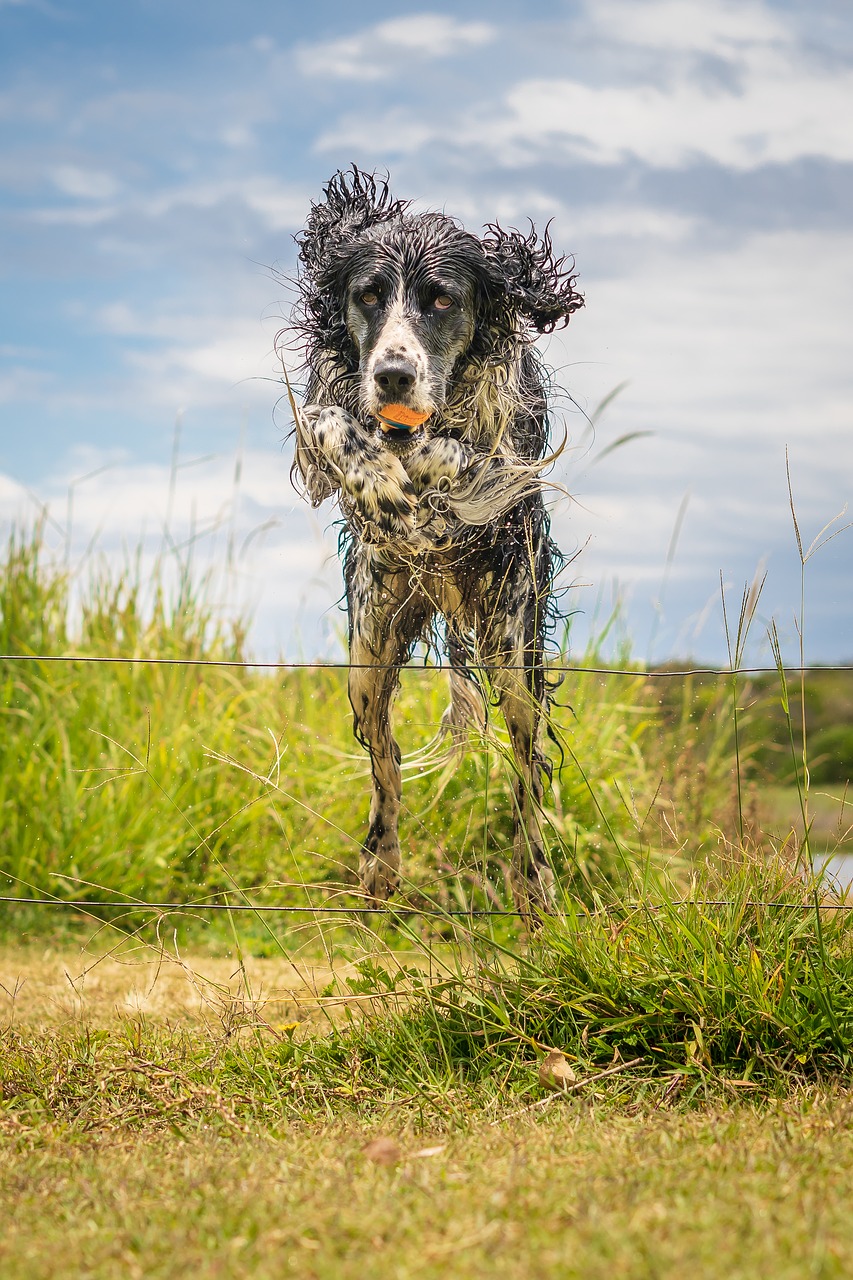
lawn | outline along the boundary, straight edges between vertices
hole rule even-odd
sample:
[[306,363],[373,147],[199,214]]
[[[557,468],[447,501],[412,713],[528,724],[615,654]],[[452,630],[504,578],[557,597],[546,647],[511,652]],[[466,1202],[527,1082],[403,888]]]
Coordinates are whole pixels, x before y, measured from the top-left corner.
[[464,1124],[406,1124],[390,1111],[383,1121],[365,1125],[355,1117],[254,1131],[250,1126],[188,1135],[113,1131],[84,1137],[45,1127],[35,1132],[6,1122],[0,1194],[5,1223],[0,1248],[0,1268],[7,1280],[51,1280],[56,1276],[172,1278],[307,1276],[343,1280],[371,1277],[595,1277],[653,1278],[696,1276],[743,1280],[849,1276],[853,1270],[853,1223],[848,1209],[853,1167],[850,1096],[838,1092],[803,1096],[755,1109],[741,1102],[687,1113],[650,1101],[631,1114],[595,1097],[560,1103],[543,1116],[487,1123],[474,1114]]
[[[847,1201],[853,1177],[853,1096],[842,1078],[810,1081],[792,1074],[758,1082],[693,1066],[662,1071],[650,1061],[607,1075],[575,1060],[580,1087],[568,1095],[542,1089],[535,1069],[541,1052],[479,1080],[439,1070],[429,1080],[416,1054],[378,1075],[368,1061],[357,994],[353,1024],[341,1016],[341,1002],[323,996],[333,975],[323,964],[294,971],[279,959],[248,958],[244,975],[226,958],[183,956],[180,963],[133,952],[55,948],[4,948],[0,957],[3,998],[0,1200],[5,1225],[0,1242],[0,1273],[11,1280],[63,1276],[108,1280],[112,1277],[422,1276],[759,1277],[847,1276],[853,1268],[853,1233]],[[395,1038],[400,1012],[373,1013],[372,1026]],[[328,1060],[315,1048],[332,1042],[346,1051]],[[341,963],[336,976],[344,986],[357,971]],[[293,1063],[294,1040],[305,1055]],[[246,1001],[246,979],[257,995]]]

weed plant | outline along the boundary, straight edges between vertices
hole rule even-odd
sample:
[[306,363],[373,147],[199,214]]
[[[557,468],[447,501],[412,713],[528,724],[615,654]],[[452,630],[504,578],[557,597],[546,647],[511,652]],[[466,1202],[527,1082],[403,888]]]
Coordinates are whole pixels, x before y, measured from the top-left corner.
[[392,994],[403,986],[414,993],[393,1018],[362,1013],[350,1033],[313,1046],[314,1057],[336,1056],[339,1064],[358,1058],[361,1077],[388,1087],[402,1069],[415,1086],[435,1090],[440,1081],[537,1094],[536,1064],[549,1050],[559,1050],[573,1064],[580,1082],[615,1064],[634,1063],[634,1078],[670,1077],[677,1086],[704,1095],[721,1075],[741,1088],[763,1092],[850,1070],[853,1033],[853,918],[824,904],[817,914],[801,878],[782,865],[731,853],[727,864],[702,867],[684,900],[648,887],[642,902],[604,905],[592,912],[572,907],[548,922],[521,956],[469,938],[468,965],[427,980],[388,961],[364,963],[361,982],[349,983],[353,991]]

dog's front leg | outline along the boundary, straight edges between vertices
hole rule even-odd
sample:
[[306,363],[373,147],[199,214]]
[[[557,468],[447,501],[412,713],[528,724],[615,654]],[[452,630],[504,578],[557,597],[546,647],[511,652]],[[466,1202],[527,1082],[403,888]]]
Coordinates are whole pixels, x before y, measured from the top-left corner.
[[354,733],[370,753],[372,789],[368,831],[361,850],[359,876],[364,893],[373,901],[383,901],[389,898],[399,886],[400,853],[398,827],[402,788],[400,749],[391,732],[390,710],[399,682],[399,668],[384,669],[370,662],[366,649],[354,644],[351,651],[352,666],[349,679],[349,694],[354,714]]
[[297,465],[315,507],[337,489],[342,492],[345,514],[353,513],[368,541],[374,528],[384,535],[405,536],[415,527],[416,497],[412,482],[399,460],[351,414],[339,407],[308,406],[299,410],[297,416]]
[[436,436],[420,438],[404,456],[405,469],[418,492],[436,487],[443,481],[456,479],[469,463],[470,451],[461,442],[450,436]]

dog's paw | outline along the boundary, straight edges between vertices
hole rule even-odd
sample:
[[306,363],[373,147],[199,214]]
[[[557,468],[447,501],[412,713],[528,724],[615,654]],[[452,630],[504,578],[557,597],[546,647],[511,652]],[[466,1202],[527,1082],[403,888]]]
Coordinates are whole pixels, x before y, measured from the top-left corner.
[[367,526],[376,530],[382,535],[405,538],[415,529],[417,500],[413,484],[395,455],[378,451],[375,456],[351,460],[346,470],[343,488],[347,497]]
[[442,490],[458,477],[468,464],[469,458],[468,452],[459,441],[452,437],[436,436],[416,443],[405,456],[405,468],[419,494],[429,490]]
[[342,408],[311,405],[301,408],[301,470],[312,498],[317,495],[320,501],[338,488],[342,491],[344,513],[361,526],[368,542],[390,538],[405,539],[414,531],[416,523],[417,497],[413,483],[399,459],[389,451],[352,415]]
[[350,454],[360,452],[369,452],[376,447],[372,444],[371,435],[361,423],[348,411],[338,406],[325,406],[310,403],[298,409],[297,425],[301,433],[312,446],[338,465]]
[[516,908],[529,928],[538,929],[543,918],[554,913],[556,903],[555,876],[542,851],[536,847],[529,848],[526,839],[516,847],[511,876],[512,889]]
[[400,855],[399,844],[386,833],[381,837],[371,829],[361,852],[359,871],[359,879],[365,895],[374,902],[384,902],[394,895],[400,884]]

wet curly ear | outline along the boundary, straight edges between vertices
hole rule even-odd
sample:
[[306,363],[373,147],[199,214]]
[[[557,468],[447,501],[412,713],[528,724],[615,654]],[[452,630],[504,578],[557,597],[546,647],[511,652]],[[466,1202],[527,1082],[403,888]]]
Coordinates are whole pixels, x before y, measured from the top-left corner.
[[494,288],[502,290],[509,308],[525,315],[540,333],[549,333],[559,326],[567,324],[572,314],[584,305],[583,296],[575,290],[574,260],[554,256],[548,225],[540,239],[532,224],[527,237],[514,228],[507,232],[496,223],[488,225],[482,241]]
[[410,203],[391,198],[387,179],[360,170],[354,164],[347,170],[338,170],[323,189],[324,200],[312,204],[305,230],[295,237],[301,263],[311,275],[322,274],[337,248],[351,244],[365,229],[400,216]]

